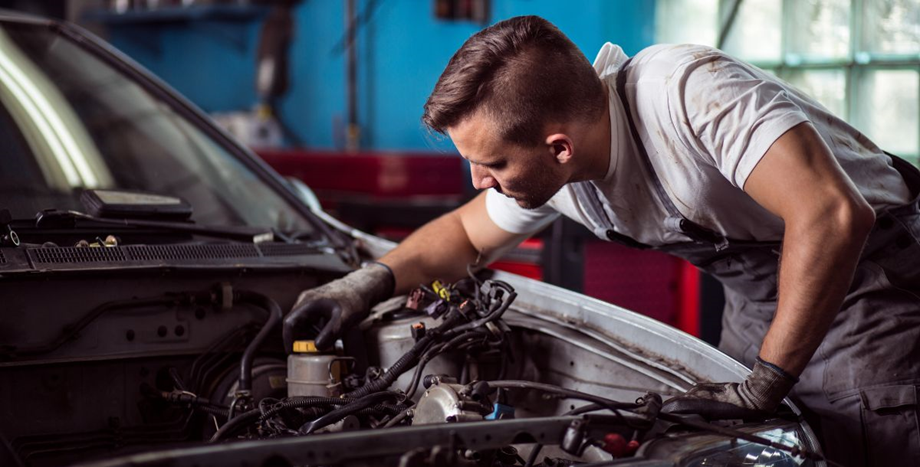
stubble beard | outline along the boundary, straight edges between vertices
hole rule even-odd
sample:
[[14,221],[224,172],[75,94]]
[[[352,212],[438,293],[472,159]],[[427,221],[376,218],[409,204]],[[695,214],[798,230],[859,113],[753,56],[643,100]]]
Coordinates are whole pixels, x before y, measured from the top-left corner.
[[527,176],[520,184],[519,189],[512,190],[517,193],[522,193],[521,197],[514,197],[517,204],[524,209],[531,210],[537,209],[543,206],[561,189],[564,184],[560,182],[550,167],[541,164],[536,166],[532,173]]

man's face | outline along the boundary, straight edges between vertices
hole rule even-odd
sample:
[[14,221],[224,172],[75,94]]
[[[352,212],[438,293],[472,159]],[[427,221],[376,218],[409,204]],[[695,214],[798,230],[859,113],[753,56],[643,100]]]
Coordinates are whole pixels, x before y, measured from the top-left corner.
[[541,144],[531,147],[526,147],[505,142],[499,135],[495,124],[481,112],[476,113],[446,130],[461,155],[470,162],[472,182],[476,189],[494,188],[500,193],[515,200],[518,205],[526,209],[535,209],[545,204],[566,182],[565,174],[558,165],[551,151]]

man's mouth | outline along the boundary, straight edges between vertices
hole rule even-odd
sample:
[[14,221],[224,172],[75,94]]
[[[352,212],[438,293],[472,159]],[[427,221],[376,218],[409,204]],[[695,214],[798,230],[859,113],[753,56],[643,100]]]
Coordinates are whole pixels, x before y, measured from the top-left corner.
[[500,194],[508,198],[517,200],[516,199],[515,197],[506,193],[498,186],[494,187],[494,189]]
[[507,193],[502,190],[501,187],[495,186],[497,187],[493,187],[494,190],[507,198],[514,200],[515,202],[519,202],[519,198],[510,194]]

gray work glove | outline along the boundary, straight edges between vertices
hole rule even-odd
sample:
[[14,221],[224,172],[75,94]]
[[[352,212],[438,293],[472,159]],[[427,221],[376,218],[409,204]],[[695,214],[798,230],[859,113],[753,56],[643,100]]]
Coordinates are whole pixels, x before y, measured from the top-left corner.
[[698,414],[707,419],[732,419],[761,418],[775,411],[794,385],[799,380],[777,366],[757,357],[752,373],[741,383],[699,383],[684,394],[666,401],[662,408],[663,412],[678,414]]
[[344,331],[352,327],[368,316],[370,309],[378,303],[389,298],[394,292],[395,278],[390,268],[380,263],[372,263],[363,268],[352,272],[342,278],[301,293],[295,305],[284,320],[283,335],[286,351],[291,352],[295,340],[314,335],[319,331],[315,339],[315,345],[320,351],[331,348]]

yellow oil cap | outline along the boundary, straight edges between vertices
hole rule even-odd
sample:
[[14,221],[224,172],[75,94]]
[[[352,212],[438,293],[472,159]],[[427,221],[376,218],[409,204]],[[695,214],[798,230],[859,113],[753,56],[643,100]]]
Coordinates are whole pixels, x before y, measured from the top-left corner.
[[313,340],[302,340],[293,342],[293,353],[317,353],[318,351]]

